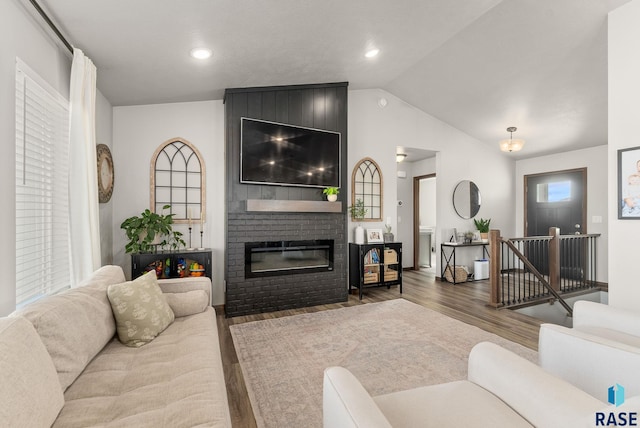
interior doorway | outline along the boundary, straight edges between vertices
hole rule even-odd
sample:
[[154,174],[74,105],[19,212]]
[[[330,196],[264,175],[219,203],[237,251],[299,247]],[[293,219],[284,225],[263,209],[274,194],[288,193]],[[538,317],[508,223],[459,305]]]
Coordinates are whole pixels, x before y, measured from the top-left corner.
[[414,264],[413,262],[414,270],[420,270],[435,273],[436,271],[435,233],[436,229],[436,173],[424,175],[413,177],[413,205],[414,209],[413,218]]

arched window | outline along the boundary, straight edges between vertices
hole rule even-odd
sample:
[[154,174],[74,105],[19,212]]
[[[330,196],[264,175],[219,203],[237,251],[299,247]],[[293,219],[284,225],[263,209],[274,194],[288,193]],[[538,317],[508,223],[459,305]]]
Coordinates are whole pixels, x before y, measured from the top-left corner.
[[151,160],[151,210],[157,213],[162,212],[163,206],[170,205],[176,223],[188,223],[189,219],[195,222],[206,218],[205,205],[205,166],[201,155],[195,146],[183,138],[175,138],[167,141],[158,147]]
[[373,159],[367,157],[363,159],[355,166],[352,176],[352,207],[356,204],[358,200],[363,201],[366,211],[363,221],[378,221],[382,220],[382,177],[379,166]]

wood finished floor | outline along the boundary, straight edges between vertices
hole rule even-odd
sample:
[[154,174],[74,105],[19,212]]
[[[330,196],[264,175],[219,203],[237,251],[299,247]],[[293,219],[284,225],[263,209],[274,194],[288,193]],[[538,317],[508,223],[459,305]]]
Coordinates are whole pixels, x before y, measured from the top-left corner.
[[489,300],[489,285],[487,281],[472,282],[455,285],[437,280],[432,273],[418,271],[404,271],[403,276],[403,295],[398,294],[398,287],[367,289],[361,302],[356,295],[350,295],[347,302],[247,316],[227,318],[219,311],[217,317],[223,365],[230,409],[233,426],[239,428],[251,428],[256,426],[251,406],[229,328],[232,325],[253,321],[314,312],[394,299],[400,297],[500,336],[535,350],[537,349],[539,326],[543,321],[505,309],[497,310],[486,305]]

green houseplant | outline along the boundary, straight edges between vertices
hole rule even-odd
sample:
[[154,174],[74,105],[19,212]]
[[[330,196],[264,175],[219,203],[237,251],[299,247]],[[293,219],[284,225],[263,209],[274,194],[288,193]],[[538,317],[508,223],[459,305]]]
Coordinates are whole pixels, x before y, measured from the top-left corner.
[[363,220],[367,212],[367,209],[365,208],[364,201],[360,199],[357,199],[353,205],[348,208],[349,211],[351,215],[352,219],[356,220],[361,221]]
[[[348,208],[352,218],[357,221],[362,221],[367,213],[367,209],[365,208],[364,201],[360,199],[356,199],[354,204]],[[365,235],[364,228],[359,224],[354,230],[354,242],[357,244],[365,244]]]
[[333,202],[337,200],[337,196],[339,193],[339,188],[337,187],[327,187],[323,189],[323,194],[327,196],[327,200]]
[[488,240],[488,231],[489,233],[491,219],[486,219],[479,218],[481,219],[474,219],[474,223],[476,227],[476,228],[480,233],[482,241],[483,240]]
[[160,213],[155,213],[147,209],[138,216],[130,217],[123,221],[120,227],[125,230],[126,235],[129,240],[125,247],[126,253],[146,253],[154,251],[159,244],[163,248],[167,246],[174,250],[186,245],[181,232],[172,230],[173,218],[174,214],[164,214],[165,210],[170,209],[170,205],[165,205]]

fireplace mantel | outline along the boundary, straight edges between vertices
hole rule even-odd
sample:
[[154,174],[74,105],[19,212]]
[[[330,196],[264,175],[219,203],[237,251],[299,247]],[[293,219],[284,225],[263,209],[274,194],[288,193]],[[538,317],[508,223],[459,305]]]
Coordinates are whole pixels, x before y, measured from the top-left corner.
[[342,202],[338,201],[334,202],[322,201],[298,200],[285,200],[263,199],[248,199],[246,202],[246,212],[315,212],[338,213],[342,213]]

